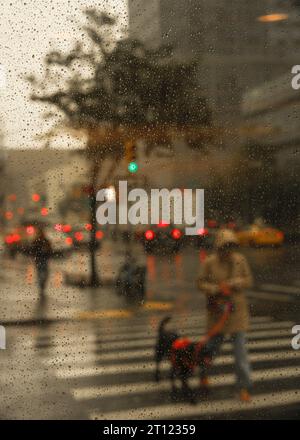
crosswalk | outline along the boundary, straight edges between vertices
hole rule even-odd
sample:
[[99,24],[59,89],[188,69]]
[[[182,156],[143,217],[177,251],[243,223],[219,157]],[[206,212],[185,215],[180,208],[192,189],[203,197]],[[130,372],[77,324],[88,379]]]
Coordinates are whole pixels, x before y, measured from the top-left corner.
[[292,295],[300,296],[300,289],[299,287],[289,286],[275,284],[265,283],[267,284],[263,284],[260,286],[262,290],[267,291],[278,293],[286,293]]
[[[234,394],[234,360],[232,354],[232,345],[228,342],[224,343],[220,354],[215,360],[211,375],[211,396],[207,399],[199,399],[196,405],[191,405],[179,395],[171,396],[168,375],[169,364],[164,362],[161,369],[164,377],[160,383],[153,382],[154,365],[153,360],[153,351],[159,319],[149,319],[135,318],[115,320],[113,324],[95,323],[84,333],[76,333],[72,332],[53,335],[36,341],[36,348],[44,350],[43,363],[47,370],[52,372],[58,381],[62,381],[68,388],[74,402],[81,407],[90,419],[167,419],[258,418],[271,416],[273,412],[284,415],[289,414],[300,416],[300,352],[291,347],[293,321],[276,321],[267,316],[252,317],[248,340],[248,351],[253,370],[252,376],[254,384],[253,399],[249,404],[241,404]],[[181,334],[189,336],[196,340],[205,332],[203,315],[194,312],[188,318],[174,317],[174,327],[179,326]],[[192,387],[198,387],[198,380],[195,376],[190,382]]]
[[288,285],[268,283],[263,283],[259,285],[254,289],[247,292],[248,297],[258,300],[266,301],[270,301],[280,303],[291,303],[289,302],[300,304],[300,283],[294,280],[294,285]]

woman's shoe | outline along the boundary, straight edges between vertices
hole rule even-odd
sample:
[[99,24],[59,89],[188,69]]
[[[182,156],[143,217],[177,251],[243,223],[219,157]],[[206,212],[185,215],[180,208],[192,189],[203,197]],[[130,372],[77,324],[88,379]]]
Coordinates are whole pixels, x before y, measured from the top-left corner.
[[206,377],[202,377],[200,380],[200,386],[203,387],[208,388],[209,386],[209,381],[208,377],[204,376]]
[[202,397],[208,397],[208,396],[210,392],[209,381],[208,377],[202,377],[200,380],[200,393]]
[[239,398],[241,402],[243,402],[247,403],[251,402],[251,396],[248,390],[246,389],[241,389],[239,392]]

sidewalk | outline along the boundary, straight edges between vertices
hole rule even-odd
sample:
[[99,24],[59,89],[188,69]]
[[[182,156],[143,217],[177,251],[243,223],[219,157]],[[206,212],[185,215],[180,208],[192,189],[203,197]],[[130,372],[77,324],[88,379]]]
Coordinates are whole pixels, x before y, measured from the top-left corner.
[[[0,324],[6,325],[19,323],[28,324],[42,321],[73,320],[77,319],[82,320],[105,318],[119,318],[124,316],[155,312],[169,312],[173,307],[177,310],[198,309],[203,308],[204,300],[197,290],[195,280],[197,261],[193,255],[179,255],[161,259],[151,256],[146,257],[140,247],[134,247],[134,254],[140,264],[147,264],[147,302],[137,309],[127,304],[126,299],[116,294],[112,281],[116,278],[120,266],[124,260],[124,245],[117,243],[105,242],[98,256],[97,261],[100,276],[104,283],[104,287],[94,288],[79,288],[65,284],[64,273],[87,276],[89,268],[88,254],[75,253],[69,258],[51,261],[50,274],[47,290],[47,302],[44,308],[39,307],[39,299],[36,278],[35,267],[30,259],[20,256],[15,260],[5,259],[1,261],[0,283],[1,293]],[[187,275],[186,271],[191,272],[192,276]],[[110,283],[105,282],[110,279]]]
[[[121,298],[116,295],[112,287],[103,287],[94,289],[88,288],[82,289],[66,285],[64,279],[64,273],[81,273],[86,274],[88,270],[88,255],[82,255],[75,252],[70,258],[50,261],[50,275],[47,290],[47,300],[44,307],[40,308],[38,289],[36,283],[35,267],[31,260],[19,255],[16,260],[2,259],[1,264],[0,283],[1,293],[0,324],[21,323],[41,320],[46,321],[74,319],[84,311],[103,310],[104,306],[108,309],[123,309],[125,305]],[[113,264],[119,265],[123,255],[116,256],[104,249],[98,257],[99,274],[104,278],[114,279],[116,275]]]

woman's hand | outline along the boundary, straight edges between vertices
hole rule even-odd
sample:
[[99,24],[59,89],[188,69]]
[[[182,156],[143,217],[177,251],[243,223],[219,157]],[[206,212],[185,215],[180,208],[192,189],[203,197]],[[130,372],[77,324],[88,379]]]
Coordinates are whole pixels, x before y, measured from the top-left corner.
[[221,282],[219,285],[219,288],[222,295],[227,296],[231,295],[232,291],[232,290],[229,284],[225,282]]

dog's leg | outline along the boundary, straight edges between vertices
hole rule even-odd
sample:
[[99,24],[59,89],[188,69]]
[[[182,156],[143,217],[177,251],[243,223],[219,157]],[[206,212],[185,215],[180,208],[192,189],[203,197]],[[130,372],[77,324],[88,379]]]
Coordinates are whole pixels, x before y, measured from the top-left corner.
[[195,393],[189,386],[187,377],[183,376],[181,379],[182,383],[182,389],[184,397],[188,399],[192,405],[196,403],[196,398]]

